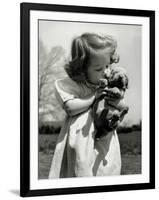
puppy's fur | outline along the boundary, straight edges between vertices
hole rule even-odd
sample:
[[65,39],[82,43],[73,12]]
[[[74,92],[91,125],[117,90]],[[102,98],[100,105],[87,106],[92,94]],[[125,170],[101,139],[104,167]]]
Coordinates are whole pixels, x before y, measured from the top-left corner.
[[[123,119],[128,110],[129,109],[124,100],[124,96],[125,92],[128,87],[128,78],[124,69],[120,67],[115,67],[111,70],[110,77],[107,79],[101,79],[100,82],[100,86],[98,86],[104,90],[106,94],[103,96],[96,100],[93,106],[93,112],[94,122],[97,129],[96,138],[100,138],[104,133],[104,135],[109,132],[115,129]],[[109,101],[111,97],[113,97],[114,101]]]

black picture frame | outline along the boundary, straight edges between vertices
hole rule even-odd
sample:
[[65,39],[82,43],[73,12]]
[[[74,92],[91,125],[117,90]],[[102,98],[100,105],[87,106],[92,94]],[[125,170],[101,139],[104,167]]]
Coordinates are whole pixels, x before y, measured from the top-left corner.
[[[20,124],[20,133],[21,131],[20,140],[20,196],[25,197],[31,196],[56,195],[68,194],[87,193],[91,193],[113,191],[135,190],[148,189],[155,189],[155,11],[145,10],[117,9],[119,8],[90,7],[77,6],[67,5],[59,5],[27,3],[21,3],[20,8],[20,23],[21,27],[20,31],[21,43],[20,49],[21,49],[20,59],[21,71],[20,78],[21,76],[20,87],[20,98],[21,104],[20,108],[21,112],[20,115],[21,119]],[[68,12],[96,14],[109,15],[126,16],[149,17],[149,30],[150,52],[149,56],[150,60],[149,64],[150,68],[150,72],[149,76],[150,82],[150,94],[149,98],[150,102],[150,111],[149,122],[150,126],[149,131],[150,158],[149,167],[150,171],[149,172],[150,178],[148,183],[123,184],[117,185],[109,185],[81,187],[62,188],[40,189],[36,189],[32,190],[30,187],[30,86],[31,88],[30,81],[30,10],[41,11],[47,11],[54,12],[52,11],[64,12]]]

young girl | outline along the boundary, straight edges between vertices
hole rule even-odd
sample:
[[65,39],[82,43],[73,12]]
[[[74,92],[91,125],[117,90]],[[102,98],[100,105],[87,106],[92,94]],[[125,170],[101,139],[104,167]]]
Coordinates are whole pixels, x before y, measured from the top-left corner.
[[[95,139],[96,129],[94,125],[94,121],[92,115],[92,106],[95,100],[101,96],[106,94],[101,89],[96,90],[100,79],[109,76],[111,65],[114,62],[118,62],[118,57],[116,53],[116,41],[110,36],[104,36],[88,33],[86,33],[74,39],[72,43],[71,54],[72,57],[70,62],[65,68],[68,75],[66,78],[55,81],[56,95],[61,105],[67,114],[59,135],[56,146],[49,174],[49,178],[79,177],[93,176],[120,175],[121,165],[121,161],[120,148],[117,134],[115,130],[111,131],[107,134],[98,140]],[[113,94],[108,94],[112,96],[109,101],[113,101]]]

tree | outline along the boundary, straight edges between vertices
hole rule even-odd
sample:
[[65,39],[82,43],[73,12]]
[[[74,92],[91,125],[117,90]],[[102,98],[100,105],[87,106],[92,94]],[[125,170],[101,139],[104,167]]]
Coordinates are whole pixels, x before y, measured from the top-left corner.
[[44,120],[44,116],[50,116],[50,118],[59,118],[61,117],[57,115],[56,110],[60,110],[60,106],[56,100],[55,98],[54,89],[54,83],[55,79],[62,77],[65,75],[64,66],[65,62],[66,62],[64,49],[60,46],[56,46],[51,49],[49,53],[47,53],[44,45],[42,41],[39,41],[39,86],[38,91],[39,91],[38,95],[39,105],[39,118],[40,120]]

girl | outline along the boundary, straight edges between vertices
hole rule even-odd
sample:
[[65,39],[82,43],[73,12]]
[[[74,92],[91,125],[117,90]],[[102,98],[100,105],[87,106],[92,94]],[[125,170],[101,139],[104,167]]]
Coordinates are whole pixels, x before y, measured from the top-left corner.
[[[111,64],[118,61],[119,59],[116,53],[116,41],[110,36],[104,36],[88,33],[86,33],[72,40],[71,55],[72,57],[70,63],[65,67],[68,77],[55,81],[56,95],[61,105],[67,114],[59,135],[56,146],[49,174],[49,178],[79,177],[94,176],[119,175],[121,168],[121,161],[120,148],[117,134],[115,130],[109,132],[109,133],[98,140],[95,140],[96,129],[95,128],[92,115],[92,106],[95,100],[106,94],[101,89],[96,90],[100,79],[109,76]],[[110,101],[113,101],[113,95],[109,93],[109,97],[111,95]]]

